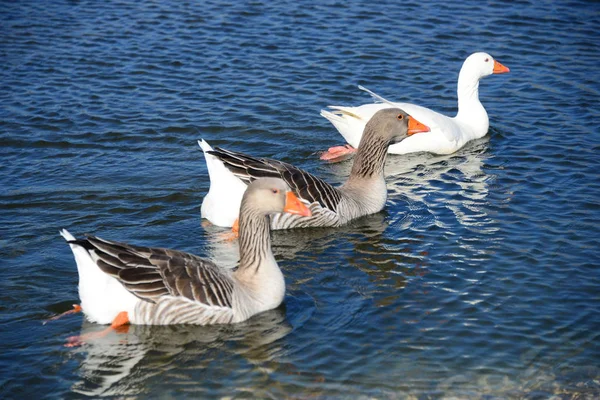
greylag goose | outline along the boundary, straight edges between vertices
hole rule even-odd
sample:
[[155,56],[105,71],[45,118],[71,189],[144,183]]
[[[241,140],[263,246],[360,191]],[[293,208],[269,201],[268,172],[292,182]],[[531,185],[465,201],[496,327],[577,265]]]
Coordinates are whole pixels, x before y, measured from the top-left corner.
[[269,216],[274,213],[293,213],[303,216],[310,216],[310,211],[289,189],[288,185],[281,179],[266,178],[257,180],[248,186],[241,202],[239,229],[240,262],[235,270],[220,268],[210,261],[181,251],[137,246],[106,240],[91,236],[78,240],[65,230],[60,231],[73,251],[79,274],[79,293],[82,311],[90,321],[102,324],[112,323],[112,329],[127,323],[151,325],[182,324],[196,324],[200,325],[236,323],[245,320],[258,313],[275,308],[283,301],[285,289],[284,279],[271,250]]
[[383,209],[387,196],[387,190],[384,177],[384,168],[388,146],[420,132],[426,132],[430,129],[400,109],[390,108],[377,112],[365,126],[358,152],[355,157],[349,179],[341,186],[336,188],[303,170],[283,162],[266,158],[257,158],[241,153],[217,148],[213,149],[203,140],[198,142],[205,156],[210,179],[210,188],[202,203],[201,212],[202,217],[219,226],[232,227],[238,217],[239,203],[248,183],[260,177],[275,177],[283,179],[303,202],[308,205],[312,213],[310,217],[285,214],[276,214],[271,218],[271,229],[284,229],[300,227],[333,227],[340,226],[355,218],[378,212]]
[[455,117],[448,117],[432,110],[415,104],[390,102],[361,86],[358,87],[370,93],[379,103],[366,104],[357,107],[329,106],[333,111],[321,110],[321,115],[330,121],[350,145],[332,147],[322,155],[320,159],[333,160],[356,150],[352,147],[360,146],[360,140],[365,125],[374,114],[382,109],[393,107],[401,108],[431,128],[430,132],[412,137],[400,143],[390,146],[388,151],[393,154],[403,154],[415,152],[429,152],[437,154],[450,154],[455,152],[465,145],[468,141],[482,137],[488,132],[489,124],[488,114],[479,99],[479,82],[481,78],[494,74],[500,74],[510,72],[508,68],[486,53],[472,53],[464,62],[459,74],[457,87],[458,107],[458,112]]

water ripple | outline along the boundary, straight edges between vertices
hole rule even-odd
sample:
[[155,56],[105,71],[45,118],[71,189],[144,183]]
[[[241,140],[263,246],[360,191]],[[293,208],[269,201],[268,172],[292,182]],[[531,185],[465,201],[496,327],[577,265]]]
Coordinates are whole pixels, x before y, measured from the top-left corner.
[[[0,252],[5,263],[0,278],[2,396],[21,399],[44,393],[53,398],[107,397],[390,398],[596,398],[600,396],[598,361],[600,278],[598,271],[600,184],[598,177],[600,75],[597,71],[600,11],[592,2],[445,3],[408,1],[400,5],[329,1],[312,4],[285,1],[226,3],[122,2],[15,2],[3,4],[0,83],[0,210]],[[285,275],[288,290],[284,306],[234,327],[136,327],[75,350],[62,347],[67,336],[101,328],[71,317],[43,325],[44,320],[77,302],[77,276],[72,256],[57,232],[62,228],[140,244],[170,247],[205,255],[232,268],[239,258],[234,244],[217,239],[223,229],[200,225],[200,203],[208,188],[205,163],[195,140],[202,138],[215,145],[294,163],[337,185],[349,175],[351,163],[320,165],[315,153],[343,140],[317,112],[328,104],[358,105],[372,100],[355,86],[361,84],[390,99],[415,102],[452,116],[456,111],[456,78],[464,58],[473,51],[486,51],[511,68],[511,73],[482,79],[479,93],[490,117],[490,133],[450,156],[418,154],[389,157],[386,167],[389,197],[385,211],[340,228],[273,233],[273,249]]]

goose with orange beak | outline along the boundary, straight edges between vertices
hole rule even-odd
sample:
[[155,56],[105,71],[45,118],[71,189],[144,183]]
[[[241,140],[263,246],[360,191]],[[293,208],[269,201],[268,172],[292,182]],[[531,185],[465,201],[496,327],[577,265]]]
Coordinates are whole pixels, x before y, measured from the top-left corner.
[[313,227],[335,227],[343,225],[356,218],[381,211],[387,199],[387,190],[384,174],[384,168],[388,146],[429,131],[428,127],[399,108],[388,108],[375,114],[365,126],[360,145],[355,157],[349,178],[343,185],[336,187],[305,171],[287,163],[271,159],[254,157],[243,153],[217,148],[212,149],[206,141],[198,142],[205,155],[210,181],[210,189],[203,201],[201,209],[202,217],[219,226],[231,227],[238,217],[239,203],[248,184],[254,180],[263,177],[274,177],[283,179],[299,199],[310,208],[312,216],[282,213],[274,215],[271,219],[271,229],[283,229]]
[[361,146],[360,142],[365,126],[372,117],[379,111],[386,108],[400,108],[431,128],[429,132],[411,137],[399,143],[390,146],[388,151],[393,154],[404,154],[416,152],[428,152],[436,154],[450,154],[457,151],[470,141],[485,136],[489,128],[489,119],[486,111],[479,99],[479,85],[480,79],[493,74],[502,74],[510,72],[509,68],[503,65],[487,53],[480,52],[471,54],[464,62],[459,74],[457,87],[458,111],[455,117],[449,117],[427,108],[409,103],[391,102],[361,86],[359,88],[370,93],[377,103],[365,104],[357,107],[339,106],[329,106],[329,110],[321,110],[321,115],[330,121],[349,144],[331,147],[321,155],[321,159],[332,161],[356,152],[356,148]]
[[67,240],[74,254],[79,274],[79,293],[82,311],[90,322],[112,325],[105,330],[91,335],[70,338],[69,345],[77,345],[129,324],[157,325],[178,324],[192,324],[201,325],[234,323],[243,321],[254,315],[277,307],[283,302],[285,291],[284,277],[271,251],[270,230],[270,219],[273,214],[290,214],[306,217],[312,216],[310,210],[290,191],[288,186],[283,180],[274,178],[261,178],[250,184],[244,194],[241,202],[239,225],[239,239],[240,261],[236,270],[221,268],[209,260],[181,251],[130,245],[89,236],[84,239],[77,239],[64,229],[60,234]]

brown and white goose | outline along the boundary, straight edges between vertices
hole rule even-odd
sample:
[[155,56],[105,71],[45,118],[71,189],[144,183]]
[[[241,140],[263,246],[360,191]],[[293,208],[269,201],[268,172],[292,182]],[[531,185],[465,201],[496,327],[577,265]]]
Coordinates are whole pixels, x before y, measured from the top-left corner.
[[210,261],[181,251],[137,246],[105,240],[92,236],[78,240],[65,230],[60,233],[68,242],[74,254],[79,274],[79,292],[82,310],[90,321],[117,327],[125,323],[162,325],[171,324],[223,324],[243,321],[258,313],[275,308],[283,301],[285,290],[284,278],[271,251],[269,217],[272,213],[293,213],[303,216],[310,216],[310,211],[289,189],[288,185],[281,179],[266,178],[257,180],[248,186],[241,202],[239,229],[240,262],[235,270],[220,268]]
[[266,158],[258,158],[217,147],[213,149],[203,140],[198,142],[205,156],[210,179],[210,188],[202,203],[201,215],[217,226],[232,227],[238,216],[239,203],[248,184],[259,177],[275,177],[283,179],[303,202],[308,205],[312,213],[311,217],[285,214],[276,214],[271,218],[271,229],[284,229],[300,227],[331,227],[340,226],[355,218],[378,212],[383,209],[387,196],[387,190],[384,177],[384,166],[389,145],[395,143],[420,132],[428,132],[429,128],[407,114],[402,109],[389,108],[377,112],[366,125],[362,137],[349,178],[342,186],[336,188],[303,170],[283,162]]

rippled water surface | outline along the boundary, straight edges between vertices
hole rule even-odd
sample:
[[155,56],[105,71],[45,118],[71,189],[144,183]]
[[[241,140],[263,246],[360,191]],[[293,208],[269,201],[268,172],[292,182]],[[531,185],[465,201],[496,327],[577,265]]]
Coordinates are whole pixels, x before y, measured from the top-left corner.
[[[480,2],[352,2],[171,2],[22,1],[1,3],[0,77],[0,246],[3,263],[0,273],[0,393],[3,398],[110,396],[133,398],[233,397],[264,398],[507,398],[600,398],[600,175],[600,72],[600,7],[592,2],[523,1],[499,4]],[[463,60],[473,51],[487,51],[512,70],[509,74],[487,77],[480,84],[480,96],[490,116],[490,133],[450,156],[419,154],[387,158],[389,199],[384,212],[357,220],[344,228],[274,232],[274,252],[285,275],[288,289],[283,306],[238,325],[217,327],[134,327],[73,349],[64,347],[66,337],[104,328],[83,321],[81,314],[42,324],[78,301],[77,272],[71,252],[57,231],[61,228],[139,244],[176,248],[235,264],[234,246],[215,239],[220,229],[201,223],[199,206],[209,186],[204,160],[195,140],[294,163],[334,183],[344,182],[352,161],[328,165],[318,160],[317,152],[344,140],[318,112],[324,105],[358,105],[372,101],[356,87],[359,83],[390,99],[414,102],[448,114],[456,113],[456,77]]]

